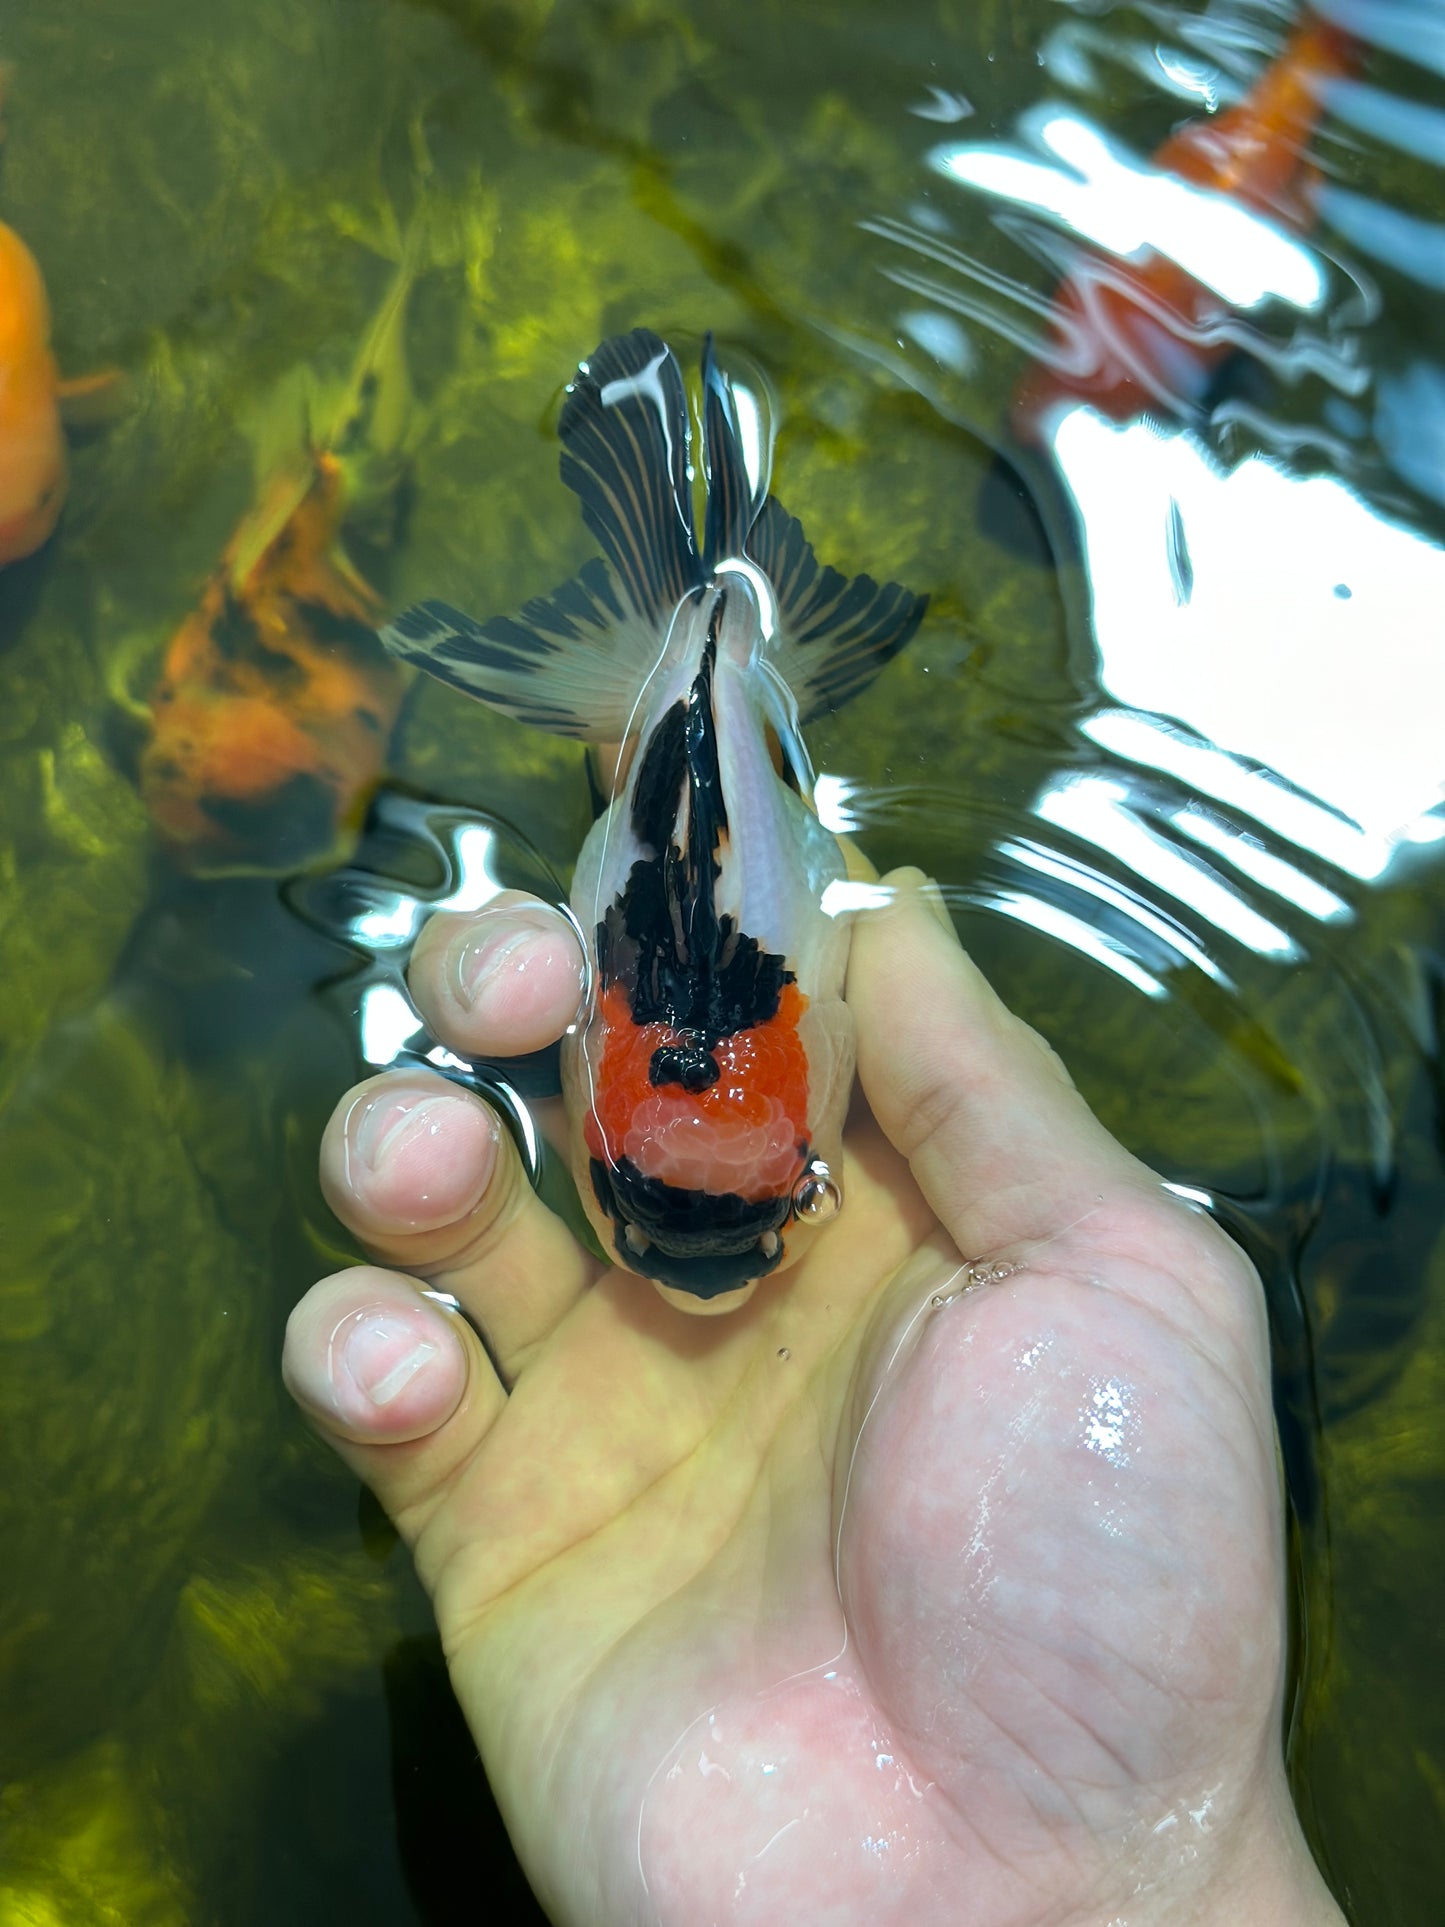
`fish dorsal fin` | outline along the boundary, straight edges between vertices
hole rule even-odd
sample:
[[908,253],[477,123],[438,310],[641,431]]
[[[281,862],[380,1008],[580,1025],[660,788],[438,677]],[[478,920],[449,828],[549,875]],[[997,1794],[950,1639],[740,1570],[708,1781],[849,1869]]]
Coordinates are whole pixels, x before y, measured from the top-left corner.
[[705,579],[694,535],[689,467],[690,436],[685,387],[675,355],[655,332],[639,329],[603,342],[570,383],[559,423],[562,480],[579,498],[585,520],[612,566],[634,611],[665,629],[679,603]]
[[742,556],[766,483],[756,489],[747,469],[732,384],[717,367],[711,333],[705,339],[702,361],[704,467],[707,486],[703,560],[710,573],[720,561]]
[[770,495],[760,510],[747,541],[747,555],[767,575],[777,598],[777,626],[769,651],[797,701],[799,721],[804,724],[850,700],[871,682],[882,667],[907,644],[921,621],[929,600],[891,582],[880,584],[866,574],[850,578],[818,562],[799,522]]

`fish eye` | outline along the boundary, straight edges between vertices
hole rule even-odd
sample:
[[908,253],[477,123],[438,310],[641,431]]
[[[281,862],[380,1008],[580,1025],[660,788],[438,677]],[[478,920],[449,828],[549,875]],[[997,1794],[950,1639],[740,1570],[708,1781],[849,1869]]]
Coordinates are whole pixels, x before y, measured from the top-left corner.
[[794,1216],[803,1222],[815,1225],[825,1224],[837,1216],[842,1207],[843,1197],[841,1185],[823,1159],[812,1159],[794,1188],[792,1202]]

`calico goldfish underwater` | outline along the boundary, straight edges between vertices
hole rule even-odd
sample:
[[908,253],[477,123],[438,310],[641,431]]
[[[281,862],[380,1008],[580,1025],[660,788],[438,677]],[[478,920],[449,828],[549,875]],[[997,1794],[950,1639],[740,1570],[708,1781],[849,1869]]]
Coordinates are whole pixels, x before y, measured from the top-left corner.
[[279,442],[279,454],[258,450],[258,491],[192,609],[171,637],[147,702],[122,697],[145,731],[138,783],[157,834],[173,861],[196,874],[295,869],[333,857],[355,834],[380,776],[405,677],[375,641],[382,601],[346,553],[347,524],[362,505],[386,510],[405,471],[410,409],[402,343],[406,303],[416,270],[415,250],[408,248],[335,405],[323,410],[308,370],[282,384],[266,410],[257,442]]
[[801,528],[748,467],[736,393],[705,344],[699,414],[706,493],[701,542],[694,523],[689,402],[678,358],[655,333],[639,330],[604,342],[578,369],[560,414],[561,475],[604,553],[551,595],[529,601],[516,617],[477,622],[436,601],[406,610],[382,635],[390,651],[514,718],[565,735],[623,747],[614,799],[589,832],[576,868],[570,904],[589,945],[589,1007],[563,1051],[577,1182],[596,1229],[620,1262],[686,1310],[729,1310],[801,1253],[810,1231],[840,1208],[841,1130],[855,1063],[851,1019],[842,997],[850,934],[836,888],[848,874],[843,849],[811,809],[812,780],[799,726],[857,694],[916,631],[927,601],[897,585],[820,566]]
[[[1217,370],[1238,346],[1227,303],[1166,253],[1145,249],[1138,258],[1114,259],[1085,250],[1054,298],[1050,339],[1015,397],[1012,420],[1022,441],[1038,440],[1057,406],[1083,402],[1114,421],[1127,421],[1154,407],[1175,414],[1201,405]],[[1308,160],[1307,143],[1325,108],[1329,87],[1359,67],[1360,46],[1344,29],[1307,13],[1274,61],[1240,102],[1216,116],[1186,123],[1151,158],[1154,169],[1228,198],[1303,233],[1312,223],[1316,171]]]

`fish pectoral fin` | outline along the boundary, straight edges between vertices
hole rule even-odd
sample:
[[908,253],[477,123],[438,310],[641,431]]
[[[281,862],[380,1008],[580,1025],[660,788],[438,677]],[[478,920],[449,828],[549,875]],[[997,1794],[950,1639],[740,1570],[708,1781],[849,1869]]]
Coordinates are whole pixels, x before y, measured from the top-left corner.
[[82,376],[59,381],[56,392],[64,426],[71,432],[102,429],[114,423],[126,412],[132,401],[132,387],[124,371],[118,368],[107,368]]
[[690,433],[686,393],[679,365],[671,349],[651,330],[640,329],[603,341],[570,382],[559,422],[561,479],[579,498],[585,522],[598,541],[632,609],[663,633],[677,607],[705,579],[695,540],[689,467]]
[[531,599],[516,615],[480,623],[444,603],[430,600],[407,609],[380,633],[383,644],[393,654],[520,721],[560,735],[606,743],[620,743],[631,733],[636,702],[663,645],[658,631],[631,608],[606,564],[597,558],[549,596]]
[[772,651],[779,670],[796,697],[800,722],[804,724],[850,700],[871,682],[882,667],[906,645],[920,624],[929,599],[892,582],[879,583],[866,574],[850,577],[818,562],[799,522],[770,495],[759,513],[747,541],[747,556],[768,576],[778,600],[778,623]]

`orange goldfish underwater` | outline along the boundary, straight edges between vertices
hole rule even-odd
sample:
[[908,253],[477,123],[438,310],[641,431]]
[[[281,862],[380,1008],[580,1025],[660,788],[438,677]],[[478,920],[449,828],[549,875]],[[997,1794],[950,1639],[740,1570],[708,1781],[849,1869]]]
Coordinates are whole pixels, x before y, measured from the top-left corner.
[[[1125,421],[1159,405],[1176,412],[1198,403],[1233,344],[1218,324],[1229,312],[1227,304],[1167,255],[1149,251],[1141,261],[1084,259],[1054,298],[1052,344],[1014,398],[1013,420],[1021,439],[1036,439],[1048,413],[1059,403],[1086,403],[1113,420]],[[1157,170],[1223,195],[1302,230],[1312,221],[1311,194],[1315,178],[1305,147],[1320,117],[1328,84],[1356,70],[1358,46],[1343,29],[1308,17],[1242,102],[1217,116],[1189,123],[1160,147],[1152,159]]]
[[66,452],[60,419],[58,374],[50,346],[50,315],[44,284],[33,255],[12,229],[0,222],[0,566],[17,560],[37,550],[52,534],[64,502],[67,475]]
[[354,824],[381,770],[403,686],[397,667],[382,653],[374,631],[380,604],[336,549],[346,497],[340,462],[322,451],[300,485],[283,470],[233,538],[196,607],[171,640],[152,701],[152,733],[141,762],[141,792],[161,837],[195,867],[290,866],[331,850],[339,829]]

